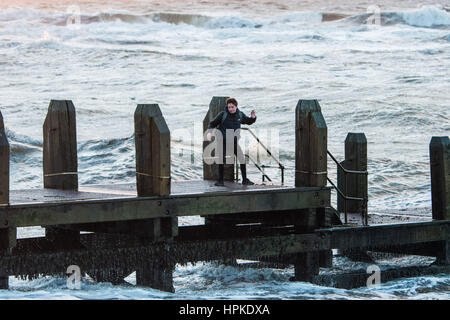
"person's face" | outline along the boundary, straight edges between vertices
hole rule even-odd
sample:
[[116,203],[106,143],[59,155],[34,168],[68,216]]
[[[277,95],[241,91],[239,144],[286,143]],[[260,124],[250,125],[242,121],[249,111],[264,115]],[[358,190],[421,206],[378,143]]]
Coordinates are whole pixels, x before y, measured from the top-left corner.
[[232,103],[228,103],[228,105],[227,105],[229,113],[234,114],[236,112],[237,106],[236,106]]

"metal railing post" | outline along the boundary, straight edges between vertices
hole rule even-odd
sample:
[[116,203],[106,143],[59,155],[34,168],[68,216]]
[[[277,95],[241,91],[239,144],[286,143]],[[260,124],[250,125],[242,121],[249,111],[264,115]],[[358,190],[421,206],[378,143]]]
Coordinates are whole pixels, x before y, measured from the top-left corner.
[[[253,132],[253,131],[248,128],[241,128],[241,130],[245,130],[249,132],[256,140],[258,144],[262,146],[269,156],[277,162],[278,166],[279,167],[272,167],[275,168],[279,168],[281,171],[281,180],[283,185],[284,183],[284,171],[285,167],[280,163],[280,161],[275,158],[271,152],[260,140]],[[263,165],[259,166],[249,155],[246,155],[255,165],[262,174],[262,181],[264,182],[266,177],[271,183],[272,181],[267,175],[264,171],[264,168],[270,168],[273,166],[269,166]]]

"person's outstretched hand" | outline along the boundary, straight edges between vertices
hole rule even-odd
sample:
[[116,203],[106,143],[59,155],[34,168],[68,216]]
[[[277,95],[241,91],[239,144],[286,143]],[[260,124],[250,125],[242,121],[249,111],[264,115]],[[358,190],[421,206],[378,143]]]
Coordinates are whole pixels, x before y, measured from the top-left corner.
[[256,117],[255,112],[255,110],[252,110],[251,113],[251,118],[255,118]]

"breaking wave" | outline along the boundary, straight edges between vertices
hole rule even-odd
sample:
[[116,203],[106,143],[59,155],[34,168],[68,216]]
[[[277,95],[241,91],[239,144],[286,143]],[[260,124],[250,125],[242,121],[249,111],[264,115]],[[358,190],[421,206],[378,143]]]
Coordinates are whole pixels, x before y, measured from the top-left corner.
[[42,141],[36,140],[24,135],[18,133],[13,131],[6,127],[5,128],[6,135],[10,146],[11,155],[13,159],[22,159],[31,153],[37,152],[42,150]]
[[386,25],[403,24],[418,27],[445,27],[450,26],[450,12],[444,9],[438,7],[430,6],[428,7],[423,7],[419,9],[403,11],[381,12],[377,13],[377,12],[354,15],[343,19],[343,20],[358,24],[377,23],[377,18],[381,25]]
[[[252,20],[237,16],[215,16],[203,14],[170,13],[162,12],[155,12],[147,14],[134,14],[130,12],[101,12],[94,14],[80,14],[79,19],[81,24],[120,22],[129,24],[136,23],[163,23],[175,25],[185,24],[196,27],[212,29],[225,28],[260,28],[266,25],[300,23],[316,23],[334,21],[344,21],[360,24],[365,24],[378,18],[382,25],[404,24],[419,27],[435,27],[450,26],[450,13],[448,9],[437,6],[427,6],[419,9],[399,11],[385,11],[352,15],[344,13],[316,12],[297,12],[264,17],[259,20]],[[63,12],[55,13],[29,9],[8,9],[0,11],[0,22],[20,22],[27,21],[60,26],[67,25],[73,15]]]

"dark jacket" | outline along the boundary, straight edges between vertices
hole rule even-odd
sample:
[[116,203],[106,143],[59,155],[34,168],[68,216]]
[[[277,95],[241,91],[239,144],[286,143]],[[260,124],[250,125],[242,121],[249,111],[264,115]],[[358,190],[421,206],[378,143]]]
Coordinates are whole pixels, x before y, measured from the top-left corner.
[[[231,129],[235,130],[241,128],[241,124],[245,124],[250,125],[256,121],[256,117],[254,118],[248,117],[241,111],[237,108],[234,114],[229,113],[227,107],[226,110],[219,113],[209,124],[208,129],[218,128],[222,133],[224,142],[226,138],[226,130]],[[225,111],[227,114],[225,120],[223,121]]]

